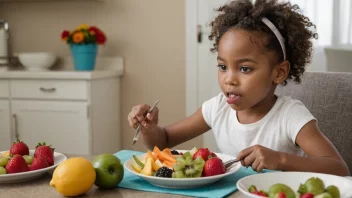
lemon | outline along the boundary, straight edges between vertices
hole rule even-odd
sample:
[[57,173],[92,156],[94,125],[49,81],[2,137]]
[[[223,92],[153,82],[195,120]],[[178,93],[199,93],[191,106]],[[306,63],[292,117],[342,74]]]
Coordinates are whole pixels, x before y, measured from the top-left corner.
[[50,182],[50,186],[54,187],[58,192],[65,196],[78,196],[84,194],[89,191],[94,184],[96,177],[96,173],[94,168],[91,162],[85,158],[79,157],[75,157],[66,160],[57,166],[53,173],[52,179]]

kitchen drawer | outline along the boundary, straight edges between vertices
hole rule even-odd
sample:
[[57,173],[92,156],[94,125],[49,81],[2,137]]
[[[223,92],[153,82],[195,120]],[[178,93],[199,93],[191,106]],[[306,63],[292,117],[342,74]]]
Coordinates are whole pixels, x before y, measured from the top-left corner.
[[9,87],[8,80],[0,80],[0,98],[8,98],[9,96]]
[[88,93],[87,82],[83,80],[12,80],[10,83],[11,97],[14,98],[39,99],[57,99],[78,100],[88,100]]

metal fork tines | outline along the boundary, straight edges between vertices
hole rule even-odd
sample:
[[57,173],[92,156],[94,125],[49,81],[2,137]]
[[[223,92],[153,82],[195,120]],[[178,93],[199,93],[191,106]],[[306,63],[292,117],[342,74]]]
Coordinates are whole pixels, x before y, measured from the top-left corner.
[[225,162],[224,161],[224,165],[225,169],[227,169],[233,165],[235,163],[241,161],[237,159],[233,159]]

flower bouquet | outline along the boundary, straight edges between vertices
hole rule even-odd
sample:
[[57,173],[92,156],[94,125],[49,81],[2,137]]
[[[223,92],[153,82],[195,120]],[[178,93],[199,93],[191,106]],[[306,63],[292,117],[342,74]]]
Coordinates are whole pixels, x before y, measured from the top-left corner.
[[98,28],[94,26],[90,26],[83,24],[78,26],[75,30],[71,32],[67,30],[65,30],[61,33],[61,37],[70,47],[76,71],[77,70],[94,70],[96,59],[98,49],[98,45],[104,45],[107,39],[104,33]]

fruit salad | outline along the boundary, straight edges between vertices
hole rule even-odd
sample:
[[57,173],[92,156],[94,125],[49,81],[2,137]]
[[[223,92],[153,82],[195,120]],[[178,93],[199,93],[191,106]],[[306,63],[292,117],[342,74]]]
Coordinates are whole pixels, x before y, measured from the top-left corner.
[[212,176],[222,174],[226,172],[226,170],[221,159],[217,157],[215,153],[211,152],[208,148],[194,148],[184,153],[180,153],[175,150],[171,150],[168,148],[161,150],[156,145],[152,151],[148,150],[144,159],[139,159],[137,156],[133,155],[134,162],[132,163],[132,167],[135,172],[148,176],[152,176],[168,178],[194,178]]
[[287,185],[279,183],[272,185],[269,189],[267,193],[263,190],[258,191],[255,185],[251,185],[248,190],[250,193],[258,195],[265,197],[276,198],[339,198],[340,196],[340,192],[338,188],[336,186],[332,185],[326,187],[321,179],[317,177],[312,177],[307,180],[306,180],[304,184],[300,184],[299,189],[295,192],[289,187]]
[[4,174],[11,174],[23,172],[32,171],[45,168],[54,165],[54,149],[44,143],[40,143],[36,146],[35,151],[32,156],[29,151],[29,147],[22,141],[18,140],[13,143],[9,151],[4,152],[0,154],[0,177]]

